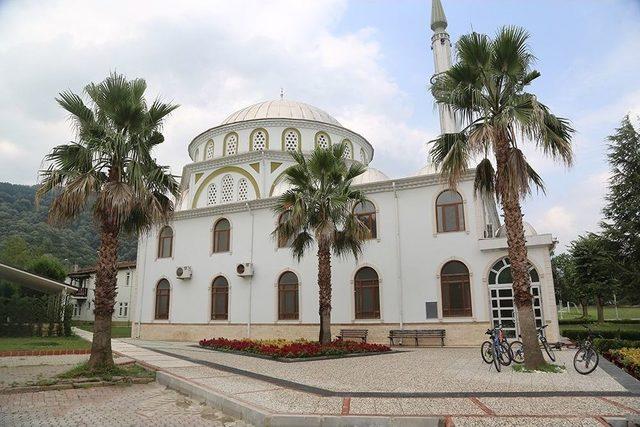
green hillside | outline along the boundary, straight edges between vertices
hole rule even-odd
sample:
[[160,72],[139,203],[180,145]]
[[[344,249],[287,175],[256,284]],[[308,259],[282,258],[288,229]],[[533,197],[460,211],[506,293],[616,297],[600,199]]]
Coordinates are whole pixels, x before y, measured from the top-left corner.
[[[94,265],[96,261],[96,254],[99,244],[99,235],[92,219],[91,212],[87,211],[77,220],[63,228],[51,226],[46,222],[48,210],[52,200],[52,196],[47,196],[36,210],[34,201],[36,186],[18,185],[0,182],[0,248],[4,245],[7,240],[14,236],[22,238],[35,253],[54,255],[69,267],[75,264],[82,266]],[[135,237],[123,236],[121,240],[119,260],[136,260],[137,241]]]

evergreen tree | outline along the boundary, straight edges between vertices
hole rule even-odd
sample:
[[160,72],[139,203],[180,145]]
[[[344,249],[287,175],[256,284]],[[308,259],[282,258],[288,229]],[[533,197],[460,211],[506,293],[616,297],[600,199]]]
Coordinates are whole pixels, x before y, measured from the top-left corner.
[[628,302],[640,303],[640,134],[632,125],[630,118],[626,116],[622,121],[620,126],[610,138],[608,157],[612,170],[604,212],[605,220],[602,225],[608,239],[616,243],[617,252],[616,263],[619,270],[615,273],[620,277]]

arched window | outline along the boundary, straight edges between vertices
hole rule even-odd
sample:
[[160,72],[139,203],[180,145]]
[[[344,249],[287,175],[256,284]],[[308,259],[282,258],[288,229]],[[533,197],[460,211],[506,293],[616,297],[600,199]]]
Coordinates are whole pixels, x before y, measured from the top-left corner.
[[257,129],[252,132],[251,139],[251,145],[253,151],[262,151],[268,148],[268,135],[265,129]]
[[345,148],[344,155],[343,153],[344,158],[351,159],[353,158],[353,150],[352,143],[347,139],[346,139],[341,142],[344,144],[345,144]]
[[172,256],[173,238],[173,232],[172,227],[166,226],[161,229],[159,234],[158,251],[157,258],[169,258]]
[[214,144],[213,140],[208,140],[205,150],[205,160],[208,160],[213,158],[214,156]]
[[234,133],[230,133],[232,134],[227,135],[225,139],[225,155],[227,156],[234,155],[237,153],[238,143],[238,138],[236,134]]
[[[293,241],[293,238],[287,239],[279,233],[278,236],[278,247],[281,248],[292,246],[291,245]],[[278,224],[282,224],[283,223],[289,219],[292,213],[288,210],[282,213],[281,213],[278,219]]]
[[298,286],[299,285],[297,276],[294,272],[287,271],[281,275],[278,281],[278,319],[281,320],[299,319],[299,305],[298,301],[299,297]]
[[218,191],[217,188],[216,184],[213,183],[208,186],[207,191],[207,206],[209,206],[217,204]]
[[214,226],[213,239],[213,253],[228,252],[230,249],[230,224],[228,220],[223,218],[216,222]]
[[237,200],[240,201],[244,201],[248,200],[248,182],[246,178],[241,178],[238,182],[238,193]]
[[458,192],[451,190],[446,190],[438,195],[436,202],[436,207],[437,229],[439,233],[447,232],[464,231],[465,229],[465,224],[462,198]]
[[330,144],[330,137],[324,132],[318,132],[316,135],[315,139],[316,147],[320,148],[325,149],[329,148]]
[[160,320],[166,320],[169,318],[170,296],[170,283],[165,279],[163,279],[158,282],[156,289],[155,315],[155,319]]
[[459,261],[449,261],[442,267],[441,276],[442,311],[443,317],[468,317],[472,316],[472,310],[470,286],[470,278],[468,269],[465,264]]
[[213,280],[211,290],[212,303],[211,304],[211,320],[228,320],[228,299],[229,287],[227,279],[222,276],[218,276]]
[[377,231],[376,210],[374,205],[368,201],[364,201],[366,202],[359,203],[355,206],[353,211],[357,218],[366,225],[370,232],[369,238],[373,239],[377,238]]
[[233,201],[234,193],[234,182],[233,178],[229,173],[222,178],[221,189],[221,203],[228,203]]
[[380,319],[379,283],[378,275],[374,269],[369,267],[363,267],[355,274],[355,315],[356,319]]
[[194,155],[194,161],[199,161],[199,148],[196,148]]
[[366,164],[367,162],[367,158],[365,150],[362,148],[361,147],[360,152],[361,162]]
[[300,146],[300,135],[298,131],[294,129],[286,129],[283,133],[283,145],[282,149],[285,151],[298,151]]

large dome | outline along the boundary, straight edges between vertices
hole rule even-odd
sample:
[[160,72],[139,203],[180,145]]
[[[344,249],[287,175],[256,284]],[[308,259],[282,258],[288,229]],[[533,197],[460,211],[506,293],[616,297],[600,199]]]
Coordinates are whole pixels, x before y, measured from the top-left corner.
[[237,111],[228,116],[221,124],[222,125],[257,119],[277,118],[302,119],[316,121],[338,126],[342,126],[336,119],[324,111],[318,108],[305,103],[288,100],[281,99],[277,100],[267,101],[255,104]]

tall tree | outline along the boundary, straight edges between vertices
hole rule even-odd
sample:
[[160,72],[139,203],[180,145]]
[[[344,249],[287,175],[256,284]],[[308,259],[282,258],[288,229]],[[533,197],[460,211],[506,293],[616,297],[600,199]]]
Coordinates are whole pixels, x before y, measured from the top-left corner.
[[41,184],[36,194],[38,200],[50,191],[57,190],[49,211],[49,220],[54,223],[61,223],[74,219],[92,202],[92,211],[100,233],[100,244],[97,267],[94,312],[95,316],[93,340],[89,365],[90,369],[101,369],[113,365],[111,346],[111,320],[116,292],[117,256],[120,233],[139,233],[147,230],[155,224],[165,223],[175,209],[169,195],[178,196],[178,183],[165,166],[158,165],[151,154],[153,148],[165,140],[161,132],[164,118],[178,107],[158,100],[148,105],[144,95],[147,86],[143,79],[128,80],[122,75],[113,73],[101,83],[87,85],[84,90],[89,102],[88,107],[80,96],[69,91],[62,92],[56,100],[68,113],[75,130],[75,139],[72,143],[56,146],[45,159],[50,165],[40,172]]
[[322,343],[331,342],[331,259],[332,253],[339,256],[346,256],[350,254],[357,258],[362,249],[362,243],[370,234],[370,229],[352,212],[355,205],[368,201],[362,192],[351,187],[352,180],[366,170],[361,163],[353,163],[349,167],[344,159],[345,144],[337,144],[327,149],[317,147],[307,160],[303,154],[297,152],[291,153],[296,163],[285,170],[285,180],[292,187],[281,196],[275,209],[282,219],[272,234],[281,241],[291,241],[291,251],[298,260],[315,244],[317,248],[320,328],[318,340]]
[[580,286],[576,279],[576,268],[573,256],[569,253],[563,253],[553,257],[551,261],[555,292],[557,300],[569,302],[578,302],[581,306],[583,319],[588,317],[588,305],[591,298],[590,292],[587,288]]
[[617,278],[617,269],[615,265],[615,243],[598,234],[588,233],[572,242],[570,251],[575,267],[575,281],[576,285],[584,295],[589,295],[595,299],[597,311],[597,322],[604,322],[604,306],[607,298],[616,292],[619,282]]
[[602,225],[606,235],[609,239],[617,243],[617,252],[616,263],[619,268],[616,274],[621,278],[627,298],[635,303],[640,302],[640,134],[632,124],[630,118],[626,116],[614,134],[609,137],[608,158],[612,171],[604,211],[605,220]]
[[[461,37],[456,46],[458,62],[447,71],[436,76],[431,91],[437,103],[453,113],[463,129],[459,132],[443,134],[431,142],[430,158],[454,188],[468,169],[469,163],[476,157],[482,158],[475,170],[475,188],[478,193],[495,194],[502,207],[507,234],[508,254],[511,263],[514,296],[525,352],[525,365],[533,370],[545,362],[538,343],[530,289],[529,267],[522,220],[521,199],[531,193],[533,187],[544,189],[542,179],[529,164],[520,148],[523,143],[532,143],[544,153],[569,165],[572,161],[571,138],[573,130],[567,120],[556,116],[530,92],[525,89],[541,74],[532,68],[534,57],[528,45],[529,34],[523,29],[516,27],[503,27],[494,38],[476,32]],[[495,158],[495,167],[489,157]]]

